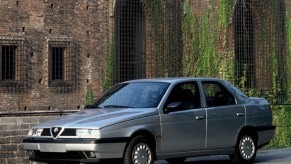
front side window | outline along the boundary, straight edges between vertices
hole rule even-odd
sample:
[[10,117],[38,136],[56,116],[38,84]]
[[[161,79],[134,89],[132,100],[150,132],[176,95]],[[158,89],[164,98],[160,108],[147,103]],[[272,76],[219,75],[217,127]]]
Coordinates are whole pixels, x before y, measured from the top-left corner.
[[234,105],[235,103],[235,99],[234,97],[224,86],[217,82],[203,82],[202,84],[203,86],[207,107],[223,106],[230,105]]
[[179,111],[180,110],[184,110],[197,108],[201,107],[200,96],[199,92],[199,88],[196,82],[192,82],[188,83],[185,83],[177,84],[172,90],[167,100],[166,105],[166,106],[171,103],[177,103],[175,102],[181,103]]

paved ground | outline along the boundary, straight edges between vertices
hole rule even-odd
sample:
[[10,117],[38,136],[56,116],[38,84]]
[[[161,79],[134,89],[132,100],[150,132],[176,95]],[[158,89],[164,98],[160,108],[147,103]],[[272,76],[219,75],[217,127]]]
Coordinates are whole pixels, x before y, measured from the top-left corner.
[[[255,164],[291,164],[291,148],[284,148],[282,149],[263,150],[259,150],[256,157]],[[188,158],[184,164],[231,164],[231,163],[228,156],[205,156],[207,157],[202,157]],[[156,161],[155,164],[167,164],[167,162],[165,161]]]

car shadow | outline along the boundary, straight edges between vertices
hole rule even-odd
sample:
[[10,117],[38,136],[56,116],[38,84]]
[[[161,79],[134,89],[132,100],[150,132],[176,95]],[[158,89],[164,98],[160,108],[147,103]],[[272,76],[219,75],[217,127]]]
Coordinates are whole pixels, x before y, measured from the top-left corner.
[[[213,156],[195,157],[189,158],[183,163],[176,163],[179,164],[232,164],[232,163],[228,156],[223,156],[223,155],[221,156]],[[255,159],[254,164],[264,163],[279,159],[290,158],[290,154],[288,153],[281,152],[279,153],[274,154],[276,155],[272,155],[264,153],[258,153],[256,158]],[[168,164],[165,160],[162,164]]]
[[263,151],[257,154],[257,156],[255,160],[255,163],[264,163],[270,161],[272,161],[280,159],[280,160],[287,159],[287,158],[290,159],[290,150],[283,151],[286,149],[277,149],[279,150],[274,149],[272,150],[267,153]]
[[[183,163],[176,163],[179,164],[232,164],[228,156],[205,156],[203,157],[195,157],[187,158],[187,160]],[[165,161],[161,161],[157,164],[170,164]]]
[[230,160],[206,160],[204,161],[191,161],[187,162],[187,161],[183,163],[186,164],[232,164]]

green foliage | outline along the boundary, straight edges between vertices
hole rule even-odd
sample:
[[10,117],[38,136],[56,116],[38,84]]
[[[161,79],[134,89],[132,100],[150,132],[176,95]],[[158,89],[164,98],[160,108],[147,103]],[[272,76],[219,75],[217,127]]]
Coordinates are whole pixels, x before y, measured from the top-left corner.
[[[228,26],[229,22],[229,16],[230,18],[232,14],[231,14],[232,12],[233,0],[221,0],[220,2],[220,6],[218,14],[218,27],[221,28],[226,28]],[[215,1],[214,2],[215,4]]]
[[102,90],[105,91],[110,88],[113,84],[114,72],[114,67],[116,52],[116,40],[114,36],[111,43],[108,47],[109,47],[107,58],[106,61],[106,69],[103,71],[102,76]]
[[91,87],[90,86],[87,88],[86,97],[86,105],[92,105],[93,101],[93,91]]
[[[288,53],[287,57],[289,60],[287,62],[289,66],[288,72],[287,73],[288,79],[291,79],[291,72],[290,68],[291,62],[291,20],[288,16],[288,12],[286,12],[287,21],[286,22],[286,31],[287,45],[288,45],[287,49],[287,53]],[[288,97],[291,97],[291,82],[289,82],[287,88],[288,86]],[[290,98],[289,99],[290,101]]]
[[267,148],[271,148],[290,147],[291,145],[291,121],[290,123],[291,115],[291,107],[289,106],[272,106],[273,118],[273,123],[276,127],[275,135],[273,139],[271,140],[270,144],[265,147]]
[[[233,59],[233,45],[226,48],[227,42],[226,29],[229,23],[232,11],[232,7],[233,3],[232,0],[221,0],[220,3],[220,8],[215,7],[217,6],[216,1],[212,1],[212,5],[208,6],[208,8],[204,10],[199,14],[195,14],[192,4],[188,1],[185,2],[185,15],[183,21],[183,44],[184,48],[183,55],[183,76],[193,76],[216,77],[220,77],[232,81],[233,77],[234,64]],[[222,41],[222,46],[220,49],[219,47]]]
[[[256,97],[265,97],[272,103],[278,102],[278,95],[287,90],[284,83],[280,82],[288,76],[290,80],[291,71],[287,70],[286,74],[282,73],[283,67],[282,60],[279,60],[281,56],[282,42],[280,42],[281,36],[279,32],[282,30],[280,26],[281,20],[280,5],[279,1],[262,0],[258,1],[258,8],[253,8],[257,14],[253,17],[259,28],[256,28],[256,38],[257,57],[265,56],[260,62],[265,63],[258,66],[256,69],[265,70],[263,74],[267,76],[267,79],[271,79],[271,89],[261,90],[263,89],[246,88],[245,84],[247,80],[247,64],[244,65],[243,74],[239,79],[235,79],[235,59],[234,41],[229,38],[229,34],[233,35],[232,22],[235,1],[229,0],[211,1],[207,2],[207,6],[200,11],[196,11],[190,0],[185,1],[184,14],[182,17],[182,41],[183,47],[182,70],[183,76],[202,76],[219,77],[227,80],[233,83],[239,81],[238,87],[249,96]],[[164,58],[163,54],[170,56],[173,48],[169,40],[172,40],[174,24],[171,21],[171,15],[174,10],[171,1],[150,0],[143,0],[145,6],[149,23],[148,26],[147,36],[149,37],[151,50],[154,55],[146,56],[153,61],[161,61],[153,68],[161,72],[157,76],[167,77],[170,70],[169,59]],[[285,106],[272,106],[274,118],[274,123],[277,127],[276,134],[268,148],[273,147],[282,147],[291,146],[290,135],[291,131],[290,127],[291,111],[291,107]],[[109,46],[109,51],[106,61],[106,68],[103,72],[102,79],[102,89],[106,90],[113,84],[115,58],[116,52],[116,41],[114,37]],[[286,33],[288,56],[288,64],[291,65],[291,21],[286,12]],[[86,97],[86,103],[90,103],[92,93],[89,87]],[[291,83],[288,83],[288,93],[291,93]]]
[[[235,68],[234,61],[234,47],[233,43],[228,43],[227,31],[233,14],[233,0],[221,0],[218,5],[215,0],[207,9],[201,11],[201,13],[197,13],[189,1],[185,1],[185,15],[183,19],[183,75],[186,76],[206,76],[219,77],[227,80],[233,83],[235,80],[234,72]],[[280,70],[284,70],[284,65],[282,63],[280,50],[282,45],[278,33],[280,33],[280,20],[276,19],[280,16],[280,3],[267,0],[259,0],[260,8],[256,9],[257,14],[256,20],[259,21],[260,28],[258,29],[257,36],[260,40],[255,45],[260,48],[260,55],[266,55],[266,62],[258,69],[267,70],[266,74],[271,80],[272,89],[256,89],[255,86],[248,88],[244,87],[247,81],[247,64],[244,65],[243,74],[237,81],[239,81],[238,87],[249,96],[256,97],[264,97],[272,103],[277,103],[279,95],[284,97],[286,90],[284,80],[291,72],[285,74]],[[276,134],[268,148],[273,147],[282,147],[291,146],[291,125],[290,121],[291,117],[291,107],[285,106],[272,106],[274,118],[274,123],[277,127]],[[291,62],[291,20],[287,18],[286,24],[287,24],[286,30],[287,36],[289,65]],[[266,15],[270,12],[274,13],[266,19]],[[291,82],[287,88],[291,89]]]

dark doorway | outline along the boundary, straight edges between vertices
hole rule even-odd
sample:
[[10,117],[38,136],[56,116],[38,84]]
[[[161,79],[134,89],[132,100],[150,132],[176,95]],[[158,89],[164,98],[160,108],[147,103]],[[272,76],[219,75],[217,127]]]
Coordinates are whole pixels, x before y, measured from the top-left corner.
[[254,32],[254,27],[252,11],[251,5],[252,5],[250,0],[239,0],[236,5],[235,9],[234,18],[235,41],[235,64],[236,84],[239,85],[244,85],[240,87],[252,88],[255,87],[255,55],[254,42],[255,44],[254,37],[255,39]]
[[116,6],[115,18],[116,28],[116,55],[115,62],[116,60],[115,71],[115,77],[114,82],[116,83],[128,80],[136,79],[145,77],[145,62],[144,58],[145,54],[145,18],[144,14],[143,5],[140,0],[118,0]]

